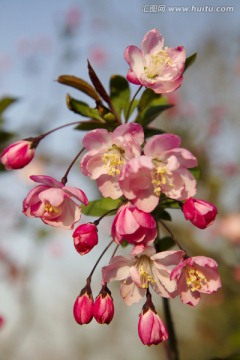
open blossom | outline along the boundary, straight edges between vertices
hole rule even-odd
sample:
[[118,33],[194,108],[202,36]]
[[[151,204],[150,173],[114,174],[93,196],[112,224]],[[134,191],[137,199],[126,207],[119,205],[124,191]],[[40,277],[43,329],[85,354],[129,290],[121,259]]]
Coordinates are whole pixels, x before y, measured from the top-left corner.
[[123,194],[118,184],[118,179],[123,167],[128,160],[141,155],[141,145],[145,139],[141,125],[134,123],[129,123],[117,127],[112,133],[104,129],[98,129],[88,132],[83,139],[83,145],[87,152],[83,157],[81,161],[81,168],[84,175],[88,176],[92,179],[97,181],[99,189],[104,197],[110,197],[114,199],[118,198]]
[[82,224],[77,227],[73,233],[74,244],[75,248],[80,255],[84,255],[91,251],[94,246],[97,245],[98,241],[98,234],[96,225],[91,223],[86,223],[88,224]]
[[182,250],[176,251],[164,251],[156,254],[154,247],[145,247],[143,252],[135,256],[126,257],[122,256],[116,256],[112,258],[109,265],[102,268],[103,281],[108,282],[116,280],[121,281],[120,290],[121,295],[124,301],[127,305],[131,305],[140,301],[146,292],[146,290],[150,285],[156,293],[164,297],[170,298],[176,296],[176,283],[174,280],[170,281],[170,275],[172,268],[180,262],[184,254]]
[[2,152],[1,157],[1,161],[4,166],[5,166],[6,170],[20,169],[24,167],[31,162],[35,154],[35,147],[32,146],[34,142],[26,140],[22,140],[14,143],[10,145]]
[[138,327],[138,333],[141,340],[144,345],[152,346],[153,344],[156,345],[168,339],[168,333],[166,328],[163,322],[160,318],[155,309],[152,303],[148,305],[148,302],[146,302],[143,307],[142,311],[139,318]]
[[84,192],[77,188],[66,186],[49,176],[41,175],[34,175],[30,177],[32,180],[41,184],[30,191],[23,202],[23,212],[26,216],[40,218],[45,223],[57,227],[62,227],[68,229],[72,229],[75,223],[81,219],[81,207],[73,200],[77,200],[87,206],[88,200]]
[[135,46],[129,46],[125,51],[124,56],[130,68],[126,78],[132,83],[150,88],[156,93],[162,94],[171,92],[177,89],[182,84],[184,67],[185,66],[186,54],[185,50],[183,46],[179,46],[176,48],[164,48],[164,39],[157,29],[152,29],[147,33],[143,39],[141,49]]
[[180,147],[181,141],[179,136],[172,134],[162,134],[154,136],[147,141],[144,148],[144,155],[134,159],[129,160],[125,166],[119,179],[119,184],[125,197],[133,202],[134,205],[146,212],[151,212],[157,206],[161,193],[165,194],[167,197],[178,200],[184,200],[196,194],[196,181],[194,177],[188,169],[197,166],[197,159],[186,149]]
[[135,254],[142,251],[146,245],[151,245],[149,244],[153,242],[157,235],[156,222],[151,214],[143,212],[130,203],[128,203],[119,208],[113,222],[112,227],[112,236],[115,242],[119,244],[124,240],[131,244],[135,245],[134,249],[131,254]]
[[198,199],[190,198],[186,200],[186,201],[183,205],[182,210],[186,219],[187,220],[191,220],[192,224],[201,229],[203,229],[207,227],[213,223],[215,219],[218,212],[216,207],[212,204],[206,201]]
[[221,281],[217,270],[218,264],[212,259],[207,257],[201,256],[197,256],[195,257],[189,258],[180,263],[171,273],[171,280],[177,280],[178,291],[182,302],[189,305],[196,306],[199,302],[201,293],[210,294],[217,291],[221,286]]

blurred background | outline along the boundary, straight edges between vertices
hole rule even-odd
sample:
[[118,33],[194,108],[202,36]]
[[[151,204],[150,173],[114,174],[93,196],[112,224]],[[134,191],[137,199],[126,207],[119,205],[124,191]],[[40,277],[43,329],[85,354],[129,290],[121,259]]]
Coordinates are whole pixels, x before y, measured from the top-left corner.
[[[126,75],[128,67],[123,57],[124,49],[131,44],[139,46],[145,33],[157,27],[164,37],[166,46],[173,47],[184,45],[188,55],[198,52],[197,61],[186,73],[182,87],[169,96],[169,101],[176,106],[157,119],[155,125],[182,136],[182,145],[188,148],[199,158],[200,174],[197,197],[215,203],[219,210],[218,220],[206,230],[198,230],[184,220],[182,214],[171,213],[174,222],[168,224],[180,242],[192,256],[203,255],[212,257],[218,261],[223,287],[216,295],[203,297],[196,309],[182,304],[176,298],[171,303],[182,360],[239,359],[240,345],[240,262],[240,189],[239,185],[240,157],[239,89],[240,75],[240,32],[239,23],[240,5],[238,1],[161,1],[61,0],[0,0],[0,100],[0,150],[16,140],[36,135],[68,122],[80,120],[78,116],[67,109],[65,99],[67,92],[85,101],[80,93],[60,84],[55,80],[62,74],[74,75],[88,80],[87,63],[88,58],[106,88],[111,74]],[[103,219],[100,234],[100,246],[82,258],[74,249],[71,232],[54,229],[43,225],[39,219],[27,219],[22,213],[22,200],[33,185],[29,179],[30,174],[45,174],[61,179],[69,164],[81,146],[82,132],[66,128],[42,140],[34,161],[21,171],[0,173],[0,360],[71,360],[130,359],[166,359],[164,344],[149,348],[142,345],[137,334],[138,315],[141,311],[142,303],[128,308],[120,298],[118,284],[112,284],[111,289],[115,304],[116,314],[110,326],[91,323],[82,327],[73,322],[72,309],[74,301],[99,255],[109,241],[111,218]],[[94,186],[79,172],[79,161],[70,173],[69,184],[83,189],[91,201],[98,196]],[[100,267],[93,280],[94,297],[100,292]],[[159,313],[162,314],[161,298],[155,297],[154,302]],[[107,254],[100,265],[106,264],[112,254]]]

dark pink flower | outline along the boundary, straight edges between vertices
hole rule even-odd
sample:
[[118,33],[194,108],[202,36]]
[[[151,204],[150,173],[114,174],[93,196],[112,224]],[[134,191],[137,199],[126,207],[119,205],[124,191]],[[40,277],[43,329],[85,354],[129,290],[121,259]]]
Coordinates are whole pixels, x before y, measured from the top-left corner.
[[124,239],[129,243],[135,245],[134,250],[131,252],[135,254],[142,251],[147,244],[149,245],[153,242],[157,235],[156,223],[154,219],[151,214],[143,212],[129,202],[125,205],[121,206],[118,210],[113,222],[112,227],[112,236],[115,242],[121,244]]
[[87,285],[81,292],[79,296],[77,298],[74,304],[73,310],[73,314],[76,322],[81,325],[86,324],[87,324],[92,321],[93,315],[93,302],[94,304],[91,288]]
[[73,200],[77,200],[87,206],[88,200],[84,192],[77,188],[65,186],[60,182],[49,176],[41,175],[34,175],[30,177],[32,180],[41,184],[30,191],[23,202],[23,212],[26,216],[40,218],[45,223],[52,226],[72,229],[75,223],[81,219],[81,207]]
[[33,147],[33,142],[31,141],[25,140],[21,140],[10,145],[2,152],[1,157],[1,161],[7,170],[21,169],[31,162],[35,154],[35,147]]
[[187,220],[191,220],[192,224],[201,229],[204,229],[213,223],[215,219],[218,212],[217,208],[212,204],[206,201],[198,199],[190,198],[188,199],[187,199],[183,205],[182,210],[186,219]]
[[93,309],[93,315],[96,321],[101,324],[108,324],[111,322],[114,315],[114,305],[113,300],[111,296],[111,292],[109,290],[106,285],[103,285],[102,289],[97,297],[94,302]]
[[86,254],[91,251],[94,246],[97,245],[98,241],[98,233],[96,225],[91,223],[86,223],[88,224],[83,224],[78,226],[75,230],[73,234],[74,241],[74,245],[77,252],[82,255]]
[[184,67],[185,66],[186,54],[185,50],[183,46],[179,46],[176,48],[170,48],[164,47],[164,40],[157,29],[151,29],[145,36],[142,42],[141,50],[135,46],[129,46],[125,51],[124,56],[130,68],[126,78],[132,83],[150,88],[156,93],[168,93],[174,91],[182,84]]
[[217,270],[218,264],[212,259],[207,257],[201,256],[195,256],[187,259],[183,261],[178,265],[174,268],[170,276],[170,280],[177,280],[177,285],[180,296],[182,302],[189,305],[196,306],[199,302],[201,293],[210,294],[216,292],[221,286],[221,281]]

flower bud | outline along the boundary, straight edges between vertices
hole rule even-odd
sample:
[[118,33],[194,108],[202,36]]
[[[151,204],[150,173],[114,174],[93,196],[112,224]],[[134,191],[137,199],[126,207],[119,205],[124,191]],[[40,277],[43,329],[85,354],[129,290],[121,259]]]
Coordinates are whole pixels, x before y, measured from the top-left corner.
[[147,301],[144,305],[141,313],[140,316],[138,324],[138,332],[140,339],[144,345],[152,346],[153,344],[156,345],[168,339],[168,333],[166,328],[164,324],[156,312],[153,304]]
[[35,147],[33,147],[33,142],[31,141],[25,140],[21,140],[10,145],[2,152],[1,157],[1,161],[4,166],[5,166],[6,170],[20,169],[24,167],[29,163],[30,163],[33,158],[35,154]]
[[93,307],[93,315],[96,321],[101,324],[108,324],[111,322],[114,315],[114,307],[113,300],[111,296],[111,293],[105,284],[103,286],[99,294],[95,300]]
[[0,329],[4,327],[3,326],[5,325],[5,319],[1,314],[0,317]]
[[182,210],[186,219],[187,220],[191,220],[192,224],[201,229],[203,229],[207,227],[213,223],[215,219],[218,212],[217,208],[212,204],[206,201],[198,199],[190,198],[186,200],[186,201],[183,205]]
[[98,237],[96,224],[88,223],[87,224],[83,224],[78,226],[75,230],[73,234],[74,244],[76,250],[80,255],[84,255],[91,251],[94,246],[98,244]]
[[92,321],[93,315],[93,298],[91,289],[89,286],[85,286],[87,287],[83,288],[80,294],[77,298],[74,304],[73,310],[73,314],[76,322],[81,325],[86,324],[87,324]]

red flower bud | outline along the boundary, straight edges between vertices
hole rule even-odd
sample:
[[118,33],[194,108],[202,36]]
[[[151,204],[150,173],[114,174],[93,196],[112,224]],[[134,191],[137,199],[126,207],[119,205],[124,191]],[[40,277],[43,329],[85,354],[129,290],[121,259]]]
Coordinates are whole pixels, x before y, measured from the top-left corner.
[[98,244],[98,237],[96,224],[88,223],[87,224],[83,224],[78,226],[75,230],[72,236],[73,236],[74,240],[74,244],[76,251],[82,255],[84,255],[91,251],[94,246]]
[[218,212],[217,208],[212,204],[206,201],[198,199],[190,198],[186,200],[186,201],[183,205],[182,210],[186,219],[187,220],[191,220],[192,224],[201,229],[203,229],[207,227],[213,223]]
[[96,321],[101,324],[108,324],[111,322],[114,315],[114,307],[113,300],[111,296],[111,292],[109,290],[106,285],[104,285],[101,290],[99,294],[95,300],[93,308],[93,315]]
[[2,152],[1,157],[1,161],[4,166],[5,166],[6,170],[19,169],[20,169],[26,166],[33,158],[35,154],[35,147],[32,147],[33,144],[32,141],[25,140],[21,140],[10,145]]
[[87,324],[92,321],[93,315],[93,298],[91,288],[87,285],[81,292],[79,296],[77,298],[74,304],[73,310],[73,314],[76,322],[81,325],[86,324]]

